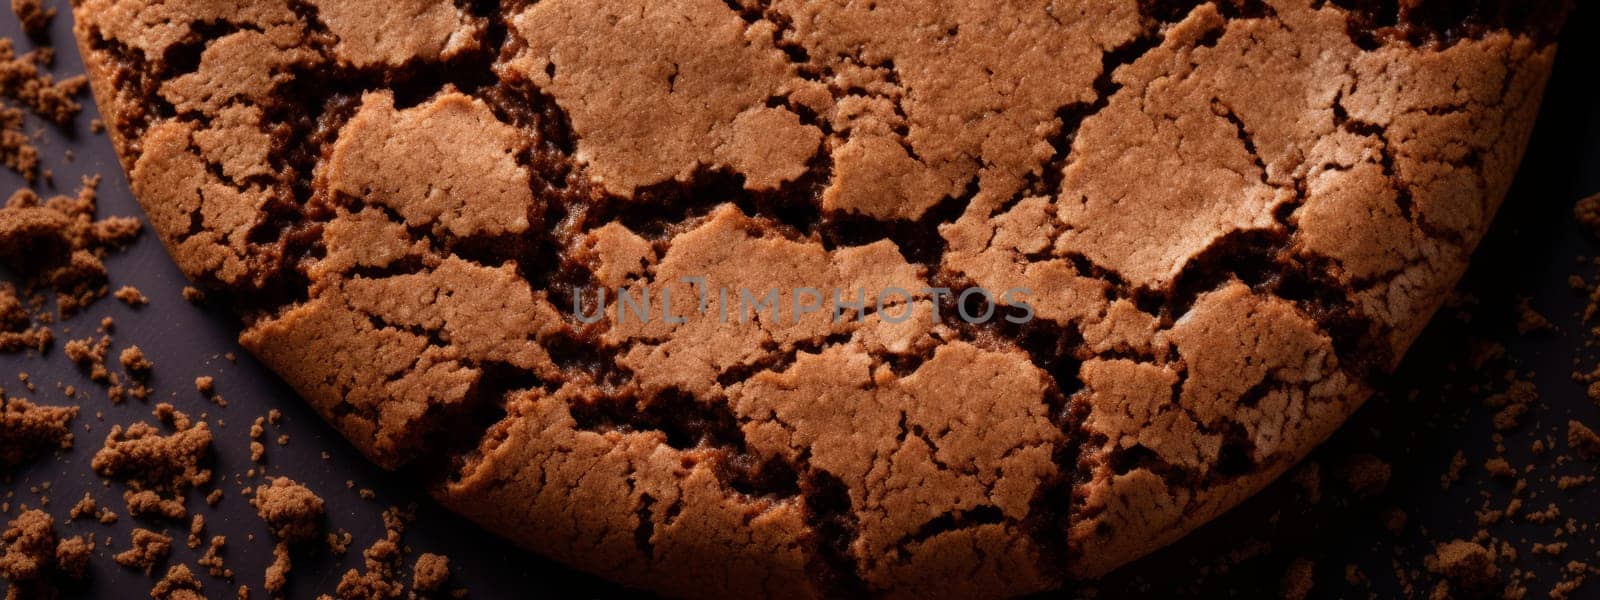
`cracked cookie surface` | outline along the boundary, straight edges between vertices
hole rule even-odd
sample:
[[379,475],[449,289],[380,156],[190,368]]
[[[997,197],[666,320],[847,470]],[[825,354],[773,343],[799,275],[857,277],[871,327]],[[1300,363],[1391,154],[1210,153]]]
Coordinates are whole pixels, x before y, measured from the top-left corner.
[[[378,465],[415,472],[443,504],[536,551],[625,583],[680,596],[1013,596],[1054,588],[1107,572],[1180,537],[1258,490],[1333,432],[1370,394],[1369,378],[1393,367],[1460,274],[1512,181],[1552,62],[1561,3],[1385,3],[1345,0],[963,2],[926,0],[827,3],[751,0],[587,3],[574,0],[363,3],[314,0],[81,0],[75,25],[96,95],[136,194],[180,268],[237,307],[244,344]],[[976,286],[994,292],[991,319],[962,318],[980,307],[955,293]],[[624,309],[636,297],[653,318]]]

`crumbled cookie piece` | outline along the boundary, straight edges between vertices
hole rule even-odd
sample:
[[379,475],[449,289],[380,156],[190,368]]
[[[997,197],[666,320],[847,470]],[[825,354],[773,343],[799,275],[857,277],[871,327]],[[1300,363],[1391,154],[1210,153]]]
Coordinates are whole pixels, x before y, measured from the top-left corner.
[[59,125],[67,123],[81,110],[81,106],[75,99],[88,85],[87,77],[79,75],[59,81],[41,69],[51,62],[54,53],[48,48],[39,49],[20,55],[16,55],[13,41],[8,38],[0,38],[0,95],[17,101],[27,106],[39,116]]
[[1567,435],[1568,445],[1580,456],[1589,460],[1600,459],[1600,435],[1584,424],[1575,420],[1569,420],[1568,425]]
[[257,487],[251,501],[261,519],[266,523],[274,538],[291,543],[298,543],[316,538],[321,531],[321,522],[326,508],[323,499],[304,486],[286,477],[278,477],[266,484]]
[[1600,237],[1600,194],[1595,194],[1584,198],[1575,203],[1573,211],[1575,219],[1593,235]]
[[0,475],[42,454],[71,448],[74,436],[69,427],[71,421],[78,413],[78,407],[57,407],[36,405],[23,398],[8,397],[0,390]]
[[0,163],[20,175],[28,182],[35,182],[39,175],[39,153],[30,136],[23,130],[24,118],[21,110],[0,104]]
[[1457,540],[1437,546],[1435,553],[1428,558],[1427,566],[1430,571],[1445,578],[1440,584],[1465,595],[1483,594],[1497,588],[1503,582],[1495,554],[1480,544],[1468,541]]
[[37,40],[43,39],[48,30],[51,19],[55,16],[56,12],[54,8],[46,8],[42,5],[41,0],[11,0],[11,9],[29,37]]
[[156,600],[206,600],[202,590],[202,585],[186,565],[180,563],[170,567],[164,577],[160,579],[150,591],[150,597]]
[[191,549],[198,549],[202,543],[202,535],[204,531],[205,523],[205,519],[203,515],[197,513],[192,516],[186,541],[186,546]]
[[109,336],[101,336],[97,341],[94,337],[88,338],[69,340],[64,347],[64,351],[67,357],[87,373],[91,381],[105,385],[116,384],[115,376],[106,368],[105,361],[111,341]]
[[47,589],[42,581],[54,563],[55,537],[50,516],[38,509],[23,512],[10,521],[0,538],[4,552],[0,554],[0,573],[16,591],[34,588]]
[[1314,563],[1304,558],[1299,558],[1290,563],[1280,582],[1280,597],[1286,600],[1303,600],[1308,596],[1314,585]]
[[288,574],[292,566],[289,557],[289,545],[315,539],[322,530],[325,504],[321,497],[299,483],[284,477],[279,477],[256,488],[251,500],[276,542],[273,552],[275,561],[267,568],[264,587],[268,592],[277,593],[286,583]]
[[0,282],[0,353],[14,353],[28,350],[43,353],[53,340],[53,333],[48,327],[33,324],[34,317],[17,295],[15,287],[8,282]]
[[213,536],[203,554],[197,561],[198,565],[206,568],[208,573],[213,577],[232,580],[233,576],[233,571],[225,566],[222,554],[226,545],[226,536]]
[[56,293],[57,309],[62,317],[73,315],[106,293],[106,271],[102,259],[110,252],[126,246],[138,235],[141,225],[137,219],[126,217],[110,217],[95,222],[97,178],[85,178],[76,197],[59,196],[45,200],[26,187],[15,192],[0,209],[0,261],[22,277],[22,289],[51,290]]
[[449,578],[450,571],[448,557],[431,553],[422,553],[418,557],[413,568],[412,588],[418,592],[432,592],[441,589]]
[[119,356],[119,360],[125,371],[135,378],[144,379],[148,377],[154,366],[137,345],[133,345],[122,350]]
[[211,479],[211,470],[199,466],[210,448],[212,436],[205,422],[191,423],[187,417],[174,411],[159,411],[176,431],[163,435],[160,429],[145,422],[137,422],[125,428],[119,425],[113,426],[102,448],[92,457],[91,466],[97,474],[120,481],[130,489],[123,494],[130,512],[136,515],[151,512],[171,518],[183,518],[184,491],[208,483]]
[[84,576],[89,556],[94,547],[94,542],[83,535],[57,540],[52,517],[40,510],[24,510],[9,522],[4,532],[0,534],[0,577],[9,582],[6,599],[41,598],[58,598],[60,588]]
[[131,307],[140,307],[148,304],[149,300],[145,295],[136,288],[132,286],[122,286],[112,295],[118,300]]
[[97,514],[98,504],[87,491],[84,495],[76,504],[69,509],[69,519],[78,519],[93,516]]
[[142,528],[134,528],[130,538],[130,548],[113,556],[113,560],[118,564],[125,567],[144,571],[147,575],[152,573],[157,564],[165,560],[171,550],[171,537],[158,532]]
[[398,597],[404,589],[405,582],[401,578],[400,568],[405,550],[401,542],[404,531],[413,515],[394,506],[384,510],[385,533],[383,538],[377,540],[363,552],[364,570],[350,569],[341,578],[337,585],[335,597],[341,600],[355,600]]
[[91,535],[80,535],[62,539],[57,545],[56,552],[56,567],[59,572],[72,579],[82,579],[86,574],[91,557],[96,546]]
[[1365,453],[1358,453],[1345,460],[1336,470],[1337,476],[1352,490],[1362,496],[1369,496],[1379,493],[1388,485],[1391,469],[1389,464],[1375,456]]

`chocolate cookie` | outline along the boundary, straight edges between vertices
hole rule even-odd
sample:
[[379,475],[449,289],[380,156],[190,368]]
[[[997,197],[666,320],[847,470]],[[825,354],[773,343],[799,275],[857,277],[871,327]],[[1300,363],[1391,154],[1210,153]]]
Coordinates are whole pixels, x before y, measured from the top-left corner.
[[1537,111],[1563,10],[1559,3],[1329,0],[964,2],[631,1],[82,0],[74,6],[80,47],[133,189],[182,270],[239,309],[243,342],[376,463],[417,473],[444,505],[534,550],[622,582],[680,596],[1015,596],[1097,576],[1176,539],[1252,494],[1332,432],[1369,395],[1371,377],[1393,367],[1455,282],[1508,188]]

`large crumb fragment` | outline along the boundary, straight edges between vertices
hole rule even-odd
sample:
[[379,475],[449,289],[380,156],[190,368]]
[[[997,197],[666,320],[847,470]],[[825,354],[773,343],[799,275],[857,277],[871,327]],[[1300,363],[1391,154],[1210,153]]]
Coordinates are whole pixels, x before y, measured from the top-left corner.
[[251,502],[277,542],[274,548],[274,562],[268,567],[264,587],[270,592],[276,593],[286,584],[288,572],[291,568],[288,545],[315,539],[322,530],[321,525],[325,510],[325,502],[307,487],[285,477],[279,477],[256,488]]
[[134,345],[123,350],[119,356],[119,361],[127,372],[132,376],[138,378],[146,378],[154,367],[153,363],[147,358],[138,346]]
[[4,473],[28,460],[48,452],[69,449],[72,445],[73,437],[68,424],[77,415],[78,407],[60,407],[38,406],[22,398],[8,398],[0,391],[0,473]]
[[308,488],[286,477],[277,477],[267,484],[257,487],[251,501],[259,515],[275,538],[290,543],[298,543],[316,538],[321,531],[321,522],[325,509],[325,502]]
[[80,579],[86,574],[95,546],[92,535],[80,535],[63,539],[57,544],[56,553],[56,566],[58,571],[69,578]]
[[23,303],[14,286],[6,282],[0,282],[0,353],[12,353],[30,350],[41,353],[45,351],[53,340],[53,332],[47,327],[34,323],[34,316]]
[[1600,236],[1600,193],[1579,200],[1574,206],[1574,218],[1593,235]]
[[171,567],[163,578],[157,582],[150,592],[151,599],[159,600],[205,600],[202,590],[202,585],[186,565],[178,564]]
[[20,175],[30,183],[37,180],[39,173],[39,153],[31,138],[24,130],[23,111],[8,106],[0,105],[0,163]]
[[41,594],[52,591],[45,578],[53,568],[55,537],[50,516],[40,510],[30,510],[22,513],[13,519],[0,537],[4,552],[0,556],[0,575],[10,582],[11,592],[7,594],[7,598],[35,593]]
[[142,570],[147,574],[151,573],[156,565],[162,561],[170,554],[172,541],[171,537],[148,529],[137,528],[132,531],[130,541],[131,545],[129,549],[117,554],[112,557],[116,563],[125,567]]
[[431,592],[440,589],[448,579],[450,573],[448,557],[431,553],[423,553],[417,558],[413,571],[413,590],[420,592]]
[[40,0],[11,0],[11,10],[16,16],[23,29],[28,36],[36,40],[41,39],[47,34],[50,22],[56,13],[55,9],[43,7]]
[[385,535],[363,551],[364,570],[350,569],[341,578],[336,588],[336,597],[342,600],[355,600],[398,597],[405,587],[399,571],[405,550],[401,542],[404,531],[413,515],[396,507],[391,507],[384,512]]
[[74,76],[58,82],[49,74],[42,70],[51,60],[53,52],[48,49],[35,50],[21,55],[16,54],[12,40],[0,37],[0,95],[17,101],[27,106],[39,116],[57,124],[65,124],[78,114],[82,107],[75,99],[87,86],[87,79],[83,76]]
[[139,290],[132,286],[122,286],[113,294],[115,298],[132,307],[136,307],[143,306],[149,303],[149,299]]
[[[59,316],[65,317],[76,313],[107,293],[107,275],[103,259],[109,252],[126,247],[138,234],[142,226],[136,218],[112,217],[95,221],[98,178],[86,178],[75,197],[59,196],[43,200],[30,189],[24,188],[14,192],[0,210],[0,262],[21,277],[21,290],[35,292],[54,291]],[[48,320],[48,316],[34,315],[33,322]],[[17,324],[11,323],[2,329],[15,332]],[[0,346],[0,350],[14,351],[18,349]]]
[[1582,457],[1593,460],[1600,457],[1600,435],[1579,421],[1571,420],[1568,424],[1568,442],[1572,449]]
[[1427,566],[1430,571],[1445,578],[1441,583],[1444,589],[1471,596],[1479,595],[1499,587],[1501,576],[1494,553],[1478,543],[1458,540],[1438,546],[1434,555],[1428,557]]
[[206,568],[208,573],[213,577],[232,580],[233,572],[225,566],[222,554],[226,546],[226,536],[213,536],[201,558],[196,561],[198,565]]
[[185,491],[209,482],[212,475],[211,470],[199,466],[210,447],[212,436],[205,422],[192,423],[182,413],[157,411],[176,431],[163,436],[158,428],[144,422],[137,422],[127,427],[113,426],[102,448],[92,457],[91,466],[98,475],[122,481],[129,489],[124,495],[130,512],[136,515],[153,512],[171,518],[181,518]]

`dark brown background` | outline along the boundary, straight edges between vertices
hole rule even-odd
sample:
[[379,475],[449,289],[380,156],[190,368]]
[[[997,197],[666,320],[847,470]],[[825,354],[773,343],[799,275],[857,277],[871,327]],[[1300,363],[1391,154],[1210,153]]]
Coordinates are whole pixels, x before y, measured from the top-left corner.
[[[1600,484],[1563,493],[1548,482],[1551,473],[1596,475],[1595,463],[1576,461],[1557,467],[1551,461],[1565,449],[1565,422],[1574,418],[1600,426],[1600,410],[1569,377],[1576,361],[1593,366],[1581,347],[1587,336],[1576,315],[1585,301],[1568,287],[1568,276],[1594,272],[1575,257],[1600,253],[1600,245],[1571,220],[1571,203],[1600,189],[1600,102],[1592,95],[1600,75],[1600,9],[1581,5],[1569,24],[1538,128],[1515,186],[1461,290],[1465,303],[1442,311],[1380,394],[1311,459],[1321,466],[1323,499],[1311,504],[1303,488],[1284,481],[1186,540],[1121,572],[1098,587],[1103,597],[1274,596],[1289,562],[1303,557],[1316,563],[1314,597],[1391,597],[1404,593],[1393,564],[1417,570],[1436,542],[1471,536],[1479,529],[1474,513],[1486,500],[1503,507],[1512,486],[1490,479],[1480,466],[1493,452],[1491,410],[1481,403],[1508,367],[1534,375],[1542,401],[1506,439],[1512,465],[1539,464],[1527,504],[1535,511],[1554,501],[1567,519],[1600,522]],[[340,560],[318,543],[296,551],[287,597],[299,598],[332,591],[343,570],[360,564],[360,550],[383,533],[379,513],[390,504],[419,503],[419,518],[405,537],[409,547],[451,556],[456,582],[470,588],[473,598],[629,596],[629,592],[522,551],[435,507],[409,480],[368,465],[284,385],[236,346],[236,324],[224,309],[195,307],[180,297],[184,281],[151,231],[135,245],[108,260],[113,285],[134,284],[152,299],[149,306],[135,310],[108,298],[57,329],[57,346],[44,356],[0,355],[0,387],[46,404],[67,403],[59,384],[90,390],[75,426],[79,435],[75,450],[22,468],[0,493],[15,492],[12,504],[39,504],[30,488],[49,481],[50,511],[59,517],[86,491],[121,514],[120,486],[104,486],[87,465],[111,425],[149,418],[150,405],[134,401],[114,406],[63,357],[59,341],[90,334],[103,315],[116,319],[114,350],[137,343],[155,363],[155,398],[210,417],[216,436],[213,467],[227,497],[209,512],[207,535],[228,535],[227,563],[237,574],[232,584],[203,577],[209,597],[229,597],[241,582],[259,593],[263,569],[272,559],[266,531],[239,491],[247,483],[249,424],[272,407],[282,409],[289,446],[268,445],[267,471],[301,480],[329,501],[329,526],[354,533],[351,551]],[[38,186],[41,193],[73,193],[82,174],[102,174],[100,215],[140,215],[106,137],[87,132],[96,111],[88,105],[71,132],[63,132],[29,116],[28,131],[40,131],[40,148],[55,183]],[[1523,549],[1515,566],[1535,572],[1531,597],[1543,597],[1569,559],[1600,563],[1593,532],[1564,539],[1572,544],[1559,558],[1531,556],[1526,549],[1533,541],[1553,541],[1552,526],[1514,522],[1489,528]],[[102,547],[80,596],[100,598],[143,598],[153,579],[115,565]],[[1392,478],[1381,494],[1365,497],[1349,492],[1332,473],[1352,455],[1364,451],[1392,464]],[[59,76],[83,72],[71,42],[69,14],[52,23]],[[58,524],[58,534],[111,536],[120,552],[137,522],[124,516],[116,525]],[[1480,371],[1463,367],[1474,341],[1502,341],[1510,358]],[[1557,331],[1518,335],[1515,326],[1520,297],[1557,324]],[[218,409],[194,393],[192,378],[212,374],[230,406]],[[1470,463],[1462,482],[1443,490],[1438,479],[1459,449]],[[1392,534],[1381,524],[1384,511],[1397,508],[1409,516],[1401,534]],[[30,47],[10,14],[0,20],[0,34],[17,40],[19,52]],[[1528,445],[1551,435],[1559,451],[1534,458]],[[1354,564],[1371,579],[1371,585],[1346,583],[1345,566]],[[10,191],[24,183],[10,171],[0,171],[0,190]],[[378,491],[378,501],[362,501],[346,481]],[[39,390],[25,395],[14,374],[28,372]],[[192,565],[198,554],[178,544],[172,558]],[[1600,597],[1600,580],[1578,592],[1578,597]],[[174,524],[168,529],[180,542],[187,526]],[[197,492],[189,505],[204,507]]]

